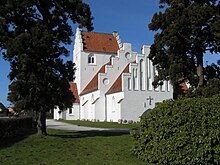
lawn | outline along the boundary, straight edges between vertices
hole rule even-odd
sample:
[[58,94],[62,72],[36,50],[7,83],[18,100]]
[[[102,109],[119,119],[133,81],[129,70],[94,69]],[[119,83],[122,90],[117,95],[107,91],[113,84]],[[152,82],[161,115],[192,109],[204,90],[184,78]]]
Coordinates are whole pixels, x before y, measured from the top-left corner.
[[49,136],[43,137],[39,137],[35,134],[29,136],[15,143],[5,145],[1,146],[0,153],[0,164],[3,165],[76,165],[140,165],[144,164],[142,161],[138,160],[132,155],[130,151],[132,144],[131,138],[129,134],[122,133],[98,132],[90,131],[92,132],[61,131],[63,130],[52,130],[48,129]]
[[131,129],[133,128],[137,128],[139,125],[139,123],[131,124],[119,124],[116,122],[94,122],[88,121],[72,120],[57,120],[59,121],[71,124],[83,126],[93,127],[100,128],[122,128],[120,129],[125,128]]

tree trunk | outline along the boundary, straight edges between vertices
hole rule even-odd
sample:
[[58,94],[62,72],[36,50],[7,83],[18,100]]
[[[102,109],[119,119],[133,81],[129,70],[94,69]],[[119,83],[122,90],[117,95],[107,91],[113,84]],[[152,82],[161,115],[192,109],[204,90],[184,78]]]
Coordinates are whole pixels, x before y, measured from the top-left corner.
[[46,128],[46,111],[42,110],[38,112],[37,121],[37,129],[38,135],[43,136],[47,135]]
[[203,66],[203,55],[201,52],[201,54],[197,56],[197,74],[199,78],[199,82],[198,83],[197,88],[203,87],[204,85],[204,81]]

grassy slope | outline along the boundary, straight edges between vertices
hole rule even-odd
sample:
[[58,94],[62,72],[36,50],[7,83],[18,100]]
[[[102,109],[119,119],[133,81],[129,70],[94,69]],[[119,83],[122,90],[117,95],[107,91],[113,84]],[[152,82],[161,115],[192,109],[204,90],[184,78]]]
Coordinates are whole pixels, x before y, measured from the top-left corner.
[[2,147],[0,150],[0,164],[3,165],[76,165],[80,164],[97,165],[106,165],[110,164],[125,165],[132,165],[145,164],[132,156],[130,151],[132,143],[131,138],[129,134],[114,133],[96,132],[81,132],[54,130],[48,130],[49,136],[42,138],[32,135],[10,146],[6,147]]
[[71,124],[83,126],[93,127],[100,128],[134,128],[138,127],[139,123],[133,124],[119,124],[116,122],[94,122],[88,121],[72,120],[57,120],[59,121]]

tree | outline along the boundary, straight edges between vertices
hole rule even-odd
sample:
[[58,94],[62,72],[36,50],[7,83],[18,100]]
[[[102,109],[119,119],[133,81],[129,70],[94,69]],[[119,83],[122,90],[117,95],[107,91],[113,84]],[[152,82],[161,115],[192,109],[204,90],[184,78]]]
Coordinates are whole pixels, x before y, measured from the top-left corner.
[[157,32],[154,38],[154,42],[151,46],[150,57],[156,66],[158,71],[158,75],[154,82],[157,83],[163,80],[171,80],[172,84],[175,84],[179,80],[183,78],[190,82],[190,84],[196,87],[201,87],[204,85],[203,62],[203,58],[204,54],[208,51],[212,53],[216,53],[220,51],[220,28],[219,30],[220,22],[220,2],[216,0],[160,0],[161,7],[164,11],[158,12],[160,13],[155,13],[150,24],[149,25],[149,29]]
[[8,98],[15,106],[18,109],[30,110],[36,113],[37,120],[38,135],[46,135],[46,112],[54,108],[54,106],[59,106],[60,109],[64,109],[72,106],[73,96],[69,88],[69,81],[73,80],[74,71],[72,62],[63,62],[62,56],[68,56],[68,51],[64,45],[71,43],[71,36],[73,35],[71,23],[75,24],[76,23],[81,27],[85,27],[89,30],[93,30],[92,22],[92,18],[89,6],[80,0],[64,0],[60,1],[56,0],[0,0],[0,49],[5,50],[3,53],[3,57],[10,62],[11,70],[9,77],[11,81]]
[[205,78],[207,81],[211,79],[214,79],[215,78],[220,80],[220,59],[219,61],[218,59],[217,64],[212,63],[211,65],[207,65],[204,69],[204,72]]

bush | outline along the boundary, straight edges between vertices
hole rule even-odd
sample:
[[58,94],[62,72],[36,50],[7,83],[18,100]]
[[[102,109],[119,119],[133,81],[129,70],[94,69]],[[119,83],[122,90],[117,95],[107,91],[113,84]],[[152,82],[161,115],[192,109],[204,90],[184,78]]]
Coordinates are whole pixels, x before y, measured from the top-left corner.
[[219,164],[220,160],[220,99],[220,95],[217,95],[211,98],[191,98],[183,100],[174,101],[170,100],[158,105],[152,110],[147,113],[142,117],[139,129],[132,132],[132,137],[134,142],[132,151],[138,158],[143,160],[149,164],[215,164]]
[[17,136],[19,134],[22,132],[33,129],[33,121],[31,117],[24,117],[20,118],[14,118],[8,119],[10,118],[5,119],[1,119],[0,122],[0,140]]

